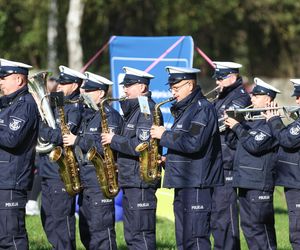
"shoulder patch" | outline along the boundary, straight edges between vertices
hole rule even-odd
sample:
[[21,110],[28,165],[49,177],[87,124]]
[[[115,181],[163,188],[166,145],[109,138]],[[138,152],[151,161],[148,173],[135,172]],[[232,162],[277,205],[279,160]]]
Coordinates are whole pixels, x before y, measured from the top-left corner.
[[146,129],[139,129],[138,136],[141,141],[147,141],[150,137],[150,131]]
[[259,133],[257,135],[256,134],[254,139],[257,141],[261,141],[265,139],[264,138],[266,137],[266,134],[265,134],[261,132]]
[[291,135],[299,135],[300,133],[300,126],[298,124],[295,126],[291,127],[289,131]]
[[15,131],[19,130],[22,126],[24,124],[24,120],[21,119],[17,117],[10,117],[9,126],[10,130]]

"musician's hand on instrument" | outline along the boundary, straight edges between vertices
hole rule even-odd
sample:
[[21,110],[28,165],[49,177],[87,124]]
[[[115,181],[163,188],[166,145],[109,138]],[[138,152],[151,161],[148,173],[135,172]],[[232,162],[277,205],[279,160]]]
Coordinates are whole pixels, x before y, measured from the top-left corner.
[[157,162],[158,162],[158,163],[163,169],[165,166],[166,160],[166,156],[160,156]]
[[114,133],[112,132],[108,133],[102,133],[101,135],[102,141],[102,145],[105,145],[110,144],[114,135]]
[[161,139],[162,135],[166,129],[165,127],[161,126],[159,126],[153,125],[150,130],[150,134],[152,138],[157,139]]
[[[273,109],[275,110],[266,110],[266,111],[261,113],[263,117],[264,116],[265,117],[267,121],[273,117],[281,115],[279,114],[279,110],[277,109]],[[266,106],[269,108],[274,108],[272,107],[277,108],[278,106],[278,104],[272,101],[273,102],[269,102],[271,103]]]
[[225,121],[224,120],[225,125],[229,127],[231,130],[236,124],[240,123],[234,119],[230,117],[227,117]]
[[65,146],[70,146],[74,145],[75,141],[77,137],[77,136],[73,134],[70,132],[70,134],[64,134],[63,137],[63,142]]

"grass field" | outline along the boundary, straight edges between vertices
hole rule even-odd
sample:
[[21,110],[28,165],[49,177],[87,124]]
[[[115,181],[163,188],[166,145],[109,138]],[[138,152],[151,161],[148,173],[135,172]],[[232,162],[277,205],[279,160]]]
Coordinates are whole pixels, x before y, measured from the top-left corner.
[[[175,244],[174,224],[172,220],[168,219],[173,217],[171,208],[171,199],[159,199],[160,205],[159,204],[161,210],[164,206],[165,207],[163,216],[167,215],[167,218],[158,216],[157,221],[157,249],[176,249]],[[285,199],[282,188],[276,188],[274,196],[275,200],[274,201],[276,217],[276,228],[277,236],[278,250],[287,250],[292,249],[289,243],[288,228],[288,219],[287,215]],[[47,241],[46,237],[43,231],[39,216],[30,216],[26,218],[26,224],[29,237],[30,245],[30,249],[35,250],[48,250],[52,248]],[[118,250],[119,249],[123,250],[127,249],[125,242],[123,238],[123,227],[122,222],[118,222],[116,225]],[[77,229],[77,249],[83,250],[84,248],[80,242],[80,241]],[[241,232],[242,244],[242,250],[248,249],[244,239]]]

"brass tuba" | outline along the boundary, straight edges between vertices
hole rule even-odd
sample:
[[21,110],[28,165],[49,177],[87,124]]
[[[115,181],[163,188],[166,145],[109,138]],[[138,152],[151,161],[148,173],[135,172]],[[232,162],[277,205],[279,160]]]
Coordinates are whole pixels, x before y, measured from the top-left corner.
[[[71,146],[62,146],[64,147],[58,146],[53,149],[49,155],[49,157],[52,162],[56,162],[59,166],[59,173],[62,180],[65,186],[66,190],[69,195],[73,196],[80,192],[82,188],[81,186],[79,172],[79,166],[76,159],[75,155]],[[61,131],[62,135],[71,133],[66,123],[65,118],[64,109],[63,92],[57,92],[57,94],[61,94],[61,96],[57,97],[56,104],[60,121]],[[77,102],[79,101],[74,101]]]
[[[140,161],[140,176],[143,181],[150,183],[156,180],[161,178],[161,170],[158,161],[160,157],[158,151],[158,139],[156,139],[150,138],[150,142],[144,142],[139,144],[135,149],[138,152],[140,152],[139,163]],[[153,120],[153,125],[160,126],[160,114],[159,107],[165,104],[166,103],[173,101],[175,98],[172,97],[155,105],[153,117],[154,121]]]
[[[39,112],[43,121],[47,121],[46,122],[51,128],[55,129],[56,127],[55,119],[48,99],[48,96],[46,88],[46,84],[47,78],[50,72],[44,71],[38,73],[29,78],[28,84],[29,90],[32,95],[34,98],[37,104]],[[54,147],[54,145],[52,144],[43,142],[41,138],[38,138],[37,146],[36,147],[36,151],[39,153],[47,153],[51,151]]]
[[[119,191],[117,171],[117,168],[115,163],[114,154],[109,145],[103,145],[103,157],[98,153],[96,147],[94,146],[88,151],[87,155],[87,159],[92,162],[95,168],[98,181],[102,191],[105,197],[109,198],[113,198],[117,195]],[[115,99],[111,98],[105,98],[100,102],[99,109],[100,114],[101,118],[101,125],[103,133],[110,133],[106,114],[104,108],[104,104],[109,101],[120,101],[126,98]]]

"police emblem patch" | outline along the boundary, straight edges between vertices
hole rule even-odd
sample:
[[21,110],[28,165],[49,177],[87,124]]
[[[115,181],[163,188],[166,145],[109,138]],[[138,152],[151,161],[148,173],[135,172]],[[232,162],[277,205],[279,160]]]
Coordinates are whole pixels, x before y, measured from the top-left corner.
[[22,121],[22,120],[14,118],[12,118],[9,124],[9,128],[14,131],[18,131],[16,130],[20,129]]
[[267,134],[265,134],[261,132],[262,133],[257,134],[254,139],[257,141],[261,141],[264,140],[264,139],[266,135]]
[[142,141],[147,141],[150,137],[150,132],[149,130],[141,129],[140,130],[139,135],[139,139]]
[[289,131],[291,135],[299,135],[300,131],[300,126],[298,125],[294,127],[291,127]]

